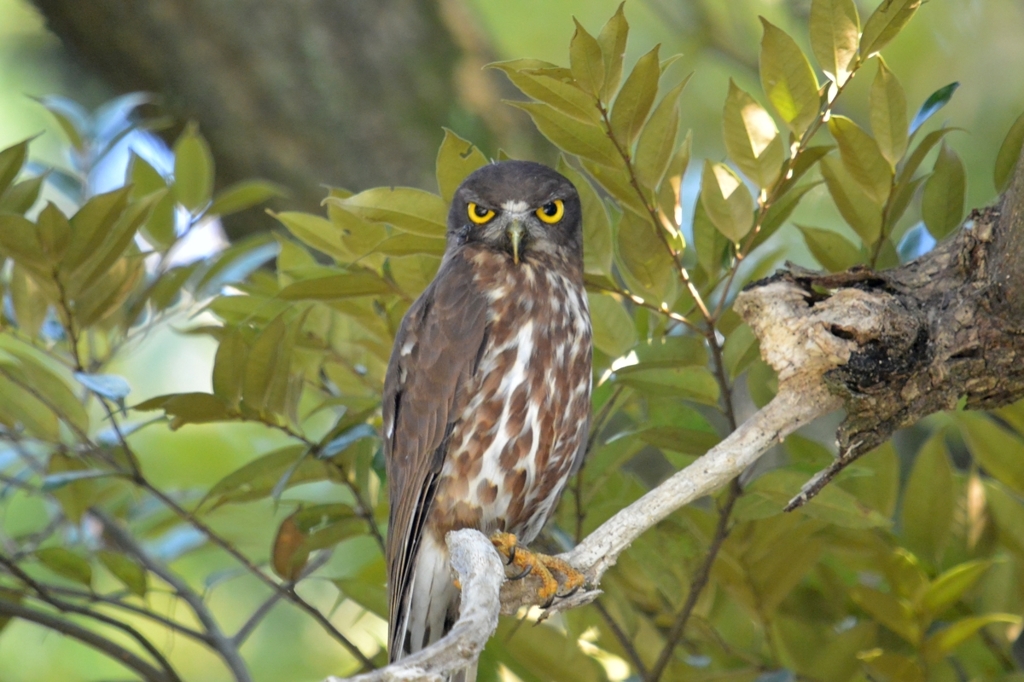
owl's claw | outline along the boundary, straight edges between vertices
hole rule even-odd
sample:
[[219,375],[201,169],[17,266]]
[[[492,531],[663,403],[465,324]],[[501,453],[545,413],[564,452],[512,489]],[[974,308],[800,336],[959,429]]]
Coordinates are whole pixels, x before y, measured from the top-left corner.
[[[498,552],[507,558],[507,566],[517,566],[521,571],[513,576],[509,576],[507,580],[520,580],[531,574],[535,575],[542,581],[536,597],[544,609],[549,608],[556,598],[563,599],[573,595],[586,583],[586,577],[560,558],[532,552],[525,549],[517,550],[517,537],[509,533],[499,532],[491,536],[491,540]],[[555,577],[555,573],[563,577],[562,583],[566,591],[559,595],[559,581]]]

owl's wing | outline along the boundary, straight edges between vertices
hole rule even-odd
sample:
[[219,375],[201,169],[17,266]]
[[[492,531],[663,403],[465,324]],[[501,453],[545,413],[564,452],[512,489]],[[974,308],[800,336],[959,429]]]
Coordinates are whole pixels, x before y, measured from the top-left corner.
[[387,548],[389,611],[389,653],[394,661],[401,650],[401,620],[408,605],[413,566],[454,423],[464,406],[464,386],[474,371],[486,338],[487,302],[475,285],[470,264],[457,254],[444,260],[437,277],[408,311],[397,334],[385,380],[383,402],[384,453],[388,471],[391,508]]

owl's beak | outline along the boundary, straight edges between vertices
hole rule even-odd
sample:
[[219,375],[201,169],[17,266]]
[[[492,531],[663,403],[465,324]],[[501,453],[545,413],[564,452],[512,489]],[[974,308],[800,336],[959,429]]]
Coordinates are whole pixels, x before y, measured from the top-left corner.
[[520,220],[512,220],[509,224],[507,231],[512,247],[512,252],[514,264],[518,265],[520,258],[519,254],[521,241],[525,233],[525,230]]

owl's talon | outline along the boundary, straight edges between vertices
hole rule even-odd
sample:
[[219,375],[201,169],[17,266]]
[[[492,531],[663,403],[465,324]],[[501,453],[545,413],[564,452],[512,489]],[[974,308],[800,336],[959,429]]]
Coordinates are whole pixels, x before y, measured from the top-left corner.
[[534,565],[528,565],[523,571],[516,575],[511,577],[505,578],[510,581],[517,581],[525,578],[533,571]]
[[[567,563],[559,558],[531,552],[525,549],[517,552],[517,539],[515,535],[498,531],[490,538],[498,553],[508,558],[506,566],[517,566],[521,571],[513,576],[508,576],[507,580],[521,580],[532,574],[538,577],[541,582],[537,595],[537,600],[545,609],[550,607],[556,599],[564,599],[576,593],[586,582],[585,576]],[[561,586],[567,591],[559,595],[559,580],[555,578],[555,573],[563,578]]]
[[552,595],[547,601],[540,605],[541,610],[546,610],[552,606],[555,600],[556,595]]
[[577,585],[573,587],[567,592],[563,594],[555,595],[560,599],[567,599],[577,593],[581,589],[582,585]]

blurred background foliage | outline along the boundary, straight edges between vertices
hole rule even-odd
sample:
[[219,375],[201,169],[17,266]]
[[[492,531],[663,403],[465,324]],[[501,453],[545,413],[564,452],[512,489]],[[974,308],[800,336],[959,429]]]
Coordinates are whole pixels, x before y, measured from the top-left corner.
[[[859,262],[893,265],[927,249],[969,209],[992,202],[999,149],[1024,106],[1024,8],[1009,0],[928,2],[883,52],[905,93],[905,126],[933,92],[937,107],[913,145],[929,139],[932,152],[904,187],[914,199],[889,242],[837,206],[837,187],[890,196],[883,164],[835,117],[832,182],[786,187],[721,133],[804,130],[776,100],[764,97],[760,14],[808,53],[811,2],[636,0],[626,6],[625,75],[659,42],[662,94],[694,72],[679,101],[679,138],[665,134],[666,156],[651,135],[646,154],[668,168],[661,190],[642,199],[667,219],[668,245],[690,270],[718,333],[710,333],[669,263],[656,260],[635,195],[601,169],[622,170],[618,150],[596,146],[596,162],[537,105],[503,106],[500,97],[522,98],[503,73],[526,80],[551,66],[517,62],[481,71],[483,63],[530,58],[568,66],[573,15],[596,36],[617,2],[385,2],[355,18],[365,37],[339,28],[326,5],[306,3],[292,14],[268,3],[236,3],[256,21],[247,38],[245,24],[198,2],[189,11],[169,0],[117,17],[117,4],[0,0],[0,181],[19,181],[3,194],[4,334],[0,337],[3,600],[56,614],[68,605],[92,608],[124,620],[150,639],[184,680],[233,679],[228,664],[182,630],[125,609],[146,607],[158,616],[210,634],[180,592],[191,590],[228,635],[238,630],[272,593],[217,537],[331,618],[327,628],[284,597],[238,645],[254,680],[316,680],[359,669],[358,654],[382,662],[383,565],[377,536],[386,518],[374,409],[392,332],[407,304],[433,276],[448,196],[473,165],[506,154],[564,168],[588,200],[588,273],[597,333],[595,407],[600,425],[584,477],[567,495],[546,540],[552,550],[568,544],[705,450],[772,394],[750,333],[717,303],[784,260],[837,270]],[[781,506],[829,458],[834,421],[813,425],[775,451],[738,487],[672,516],[631,548],[603,584],[600,604],[537,627],[505,621],[482,661],[482,679],[1020,680],[1019,634],[1024,587],[1024,406],[1003,409],[996,418],[968,413],[935,415],[863,459],[805,509],[781,516]],[[25,619],[0,620],[0,680],[123,680],[129,674],[109,657]],[[786,224],[771,221],[773,232],[732,278],[732,243],[750,231],[749,211],[761,189],[800,199]],[[875,59],[850,83],[830,113],[849,118],[881,141]],[[286,106],[304,93],[278,87],[287,74],[309,70],[307,106]],[[126,632],[68,615],[146,658]],[[371,135],[363,125],[386,108],[405,116]],[[640,128],[609,113],[612,129],[645,147]],[[776,113],[775,124],[749,111],[740,89]],[[663,173],[638,169],[645,188],[656,189]],[[390,77],[383,97],[359,79]],[[409,47],[440,44],[421,65]],[[330,81],[327,66],[351,70],[352,81]],[[568,158],[535,133],[529,113]],[[158,575],[169,564],[187,590]]]

